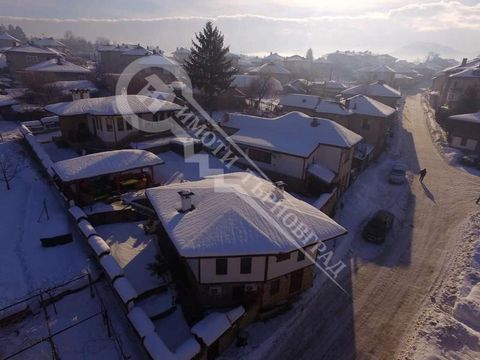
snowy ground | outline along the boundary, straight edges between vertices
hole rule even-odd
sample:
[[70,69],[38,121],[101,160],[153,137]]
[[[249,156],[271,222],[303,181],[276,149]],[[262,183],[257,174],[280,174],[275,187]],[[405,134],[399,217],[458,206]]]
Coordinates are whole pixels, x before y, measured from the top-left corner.
[[458,161],[461,156],[466,155],[461,150],[456,148],[450,147],[447,140],[447,136],[443,129],[440,126],[435,119],[434,110],[430,106],[427,100],[424,97],[422,102],[423,106],[423,109],[426,115],[427,123],[433,142],[436,146],[439,151],[445,158],[449,163],[449,164],[458,168],[473,175],[480,176],[480,170],[473,167],[468,167],[461,164]]

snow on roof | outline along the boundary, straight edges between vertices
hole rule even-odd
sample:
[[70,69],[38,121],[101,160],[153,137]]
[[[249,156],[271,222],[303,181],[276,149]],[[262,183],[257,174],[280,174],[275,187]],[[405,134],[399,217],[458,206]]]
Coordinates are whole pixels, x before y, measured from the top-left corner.
[[26,44],[18,46],[16,46],[11,48],[6,52],[20,52],[27,53],[46,54],[57,55],[60,53],[49,48],[42,48],[37,46]]
[[89,90],[92,92],[98,91],[98,88],[89,80],[73,80],[69,81],[58,81],[46,84],[45,85],[45,86],[50,87],[52,87],[62,91],[66,93],[71,92],[69,91],[78,89],[85,90]]
[[43,111],[43,107],[41,105],[24,103],[19,103],[11,106],[12,110],[19,113],[25,113],[32,112]]
[[366,115],[378,117],[387,117],[395,113],[396,109],[390,107],[367,96],[361,95],[356,95],[346,100],[346,104],[348,108],[356,114]]
[[[138,295],[133,287],[127,279],[123,277],[120,277],[115,280],[113,285],[115,289],[125,304],[127,304],[131,301],[135,299]],[[106,257],[111,255],[107,255],[102,258],[102,259]]]
[[332,114],[339,115],[351,115],[352,111],[347,108],[341,103],[333,101],[327,100],[321,100],[317,105],[314,110],[318,113]]
[[358,85],[345,90],[341,92],[344,95],[356,95],[358,94],[370,96],[388,97],[401,98],[401,93],[397,90],[386,84],[382,81],[378,81],[367,85]]
[[122,54],[122,55],[133,56],[147,56],[152,54],[152,51],[149,50],[144,48],[141,46],[134,47],[136,48],[125,50]]
[[[181,256],[188,257],[223,256],[237,256],[259,254],[278,254],[296,250],[299,245],[293,238],[287,236],[284,229],[270,217],[271,205],[261,201],[259,197],[248,193],[247,189],[259,188],[266,194],[275,193],[279,190],[272,183],[244,172],[239,172],[222,175],[209,176],[202,180],[185,183],[176,183],[145,190],[146,194],[170,238]],[[301,243],[302,247],[342,235],[347,231],[326,215],[304,202],[285,192],[282,203],[317,235],[309,239],[308,243]],[[195,194],[192,199],[195,209],[184,213],[179,213],[180,199],[178,192],[187,189]]]
[[66,47],[66,45],[59,41],[51,37],[49,38],[36,38],[32,40],[32,42],[35,46],[46,47],[54,47],[52,48],[59,47]]
[[139,95],[118,95],[114,96],[82,99],[66,102],[52,104],[45,107],[48,111],[60,116],[68,116],[84,114],[99,115],[122,115],[129,114],[152,113],[163,111],[180,110],[181,106],[167,101],[155,99],[147,96]]
[[96,50],[100,52],[105,51],[113,51],[124,52],[133,49],[137,48],[138,45],[134,44],[118,44],[116,45],[105,44],[101,45],[98,45]]
[[480,124],[480,110],[479,112],[467,114],[462,114],[450,116],[449,119],[454,120],[466,122],[468,122]]
[[112,255],[107,254],[107,255],[102,256],[100,260],[100,263],[109,277],[112,281],[124,275],[122,268],[120,267],[118,263]]
[[143,343],[147,351],[153,360],[178,360],[175,354],[171,352],[162,340],[157,333],[153,332],[148,335],[144,338]]
[[308,166],[308,167],[307,171],[312,175],[327,184],[330,184],[334,179],[336,175],[335,173],[323,165],[321,164],[313,163]]
[[62,181],[66,182],[95,177],[98,176],[122,172],[134,169],[162,164],[163,160],[156,155],[148,151],[133,149],[118,150],[96,153],[56,162],[53,166],[55,173],[59,176]]
[[77,222],[83,219],[87,219],[87,216],[82,209],[77,206],[73,206],[68,209],[69,212]]
[[0,95],[0,107],[6,106],[10,106],[16,104],[18,104],[18,100],[15,99],[8,95]]
[[141,65],[156,66],[174,66],[178,65],[178,63],[162,55],[159,54],[156,54],[152,55],[146,56],[138,60],[137,59],[137,63]]
[[448,77],[452,78],[472,78],[472,77],[476,78],[480,78],[480,65],[476,66],[467,68],[457,73],[453,74]]
[[345,148],[349,148],[362,140],[361,136],[330,120],[322,118],[313,118],[300,112],[292,112],[275,118],[265,118],[241,114],[230,114],[228,120],[221,123],[222,126],[238,129],[231,137],[236,142],[251,146],[303,157],[307,157],[321,144]]
[[334,80],[330,80],[325,82],[325,88],[330,89],[338,89],[338,90],[342,89],[346,89],[346,86],[342,83],[338,81]]
[[382,72],[395,73],[395,70],[388,66],[389,65],[382,65],[368,68],[363,70],[364,71],[369,72],[373,72],[377,73],[378,72]]
[[234,323],[244,314],[245,314],[245,310],[243,306],[239,306],[231,310],[226,313],[227,317],[232,325]]
[[0,34],[0,40],[8,40],[18,42],[19,42],[21,41],[17,39],[9,34],[5,32],[6,33]]
[[292,107],[308,109],[313,110],[317,105],[320,100],[321,100],[319,96],[314,95],[294,94],[288,94],[280,97],[279,105]]
[[103,238],[97,235],[96,235],[89,237],[88,242],[89,244],[92,249],[98,257],[102,257],[102,256],[110,253],[110,248]]
[[266,63],[249,71],[250,73],[257,74],[265,74],[282,75],[286,75],[290,74],[290,71],[278,64],[272,63]]
[[81,220],[78,224],[78,226],[83,235],[87,238],[88,238],[93,235],[97,235],[97,233],[95,229],[88,220],[84,219],[85,220]]
[[264,57],[264,60],[269,61],[279,61],[284,60],[284,57],[283,57],[277,53],[270,53],[269,55]]
[[202,339],[207,346],[212,344],[231,327],[230,321],[229,321],[227,316],[223,313],[214,312],[208,315],[204,318],[198,322],[191,328],[191,332]]
[[24,69],[27,71],[44,72],[69,73],[73,73],[84,74],[90,73],[90,70],[78,65],[72,63],[64,59],[58,58],[60,59],[51,59],[33,65]]
[[141,338],[143,338],[148,335],[155,331],[155,327],[153,323],[143,310],[139,307],[135,305],[129,312],[127,316]]
[[199,353],[201,349],[200,345],[196,339],[192,336],[191,336],[175,350],[175,354],[178,360],[188,360],[192,359]]

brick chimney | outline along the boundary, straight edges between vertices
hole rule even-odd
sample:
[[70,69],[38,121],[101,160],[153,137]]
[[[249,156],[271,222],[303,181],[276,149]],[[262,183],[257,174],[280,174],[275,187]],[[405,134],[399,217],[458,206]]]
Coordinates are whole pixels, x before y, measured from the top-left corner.
[[461,66],[466,66],[468,58],[463,58],[462,61]]
[[74,100],[86,99],[90,98],[90,91],[87,89],[72,89],[71,92],[72,96],[72,100],[76,101]]

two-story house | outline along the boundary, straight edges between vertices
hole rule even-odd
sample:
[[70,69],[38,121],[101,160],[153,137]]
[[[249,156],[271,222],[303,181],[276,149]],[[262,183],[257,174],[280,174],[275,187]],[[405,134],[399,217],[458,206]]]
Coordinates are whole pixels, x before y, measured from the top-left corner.
[[373,83],[354,86],[343,91],[341,93],[344,98],[348,98],[357,95],[364,95],[374,99],[390,107],[395,108],[399,99],[401,98],[401,94],[399,91],[388,85],[382,80]]
[[[245,172],[206,177],[202,180],[185,183],[178,183],[147,189],[146,194],[158,217],[160,224],[157,228],[162,251],[181,264],[187,273],[190,287],[204,306],[230,306],[240,304],[248,306],[254,304],[262,308],[283,302],[311,287],[315,269],[314,260],[320,247],[325,251],[326,245],[322,242],[334,239],[346,233],[345,229],[319,210],[287,193],[270,182]],[[292,232],[292,219],[302,226],[302,236],[295,236]],[[270,196],[269,201],[264,200]]]
[[453,147],[480,154],[480,103],[479,105],[479,112],[468,114],[461,114],[448,117],[445,122],[444,126],[447,132],[449,144]]
[[480,91],[480,62],[477,66],[473,67],[469,67],[459,72],[449,75],[446,87],[447,94],[446,97],[446,104],[449,109],[455,109],[456,105],[463,95],[467,92],[469,88],[477,88],[478,91]]
[[43,48],[28,44],[16,46],[5,51],[8,66],[11,73],[16,73],[22,71],[28,67],[51,59],[55,59],[61,55],[60,53],[52,49],[47,48]]
[[70,62],[61,57],[57,57],[28,67],[24,69],[25,75],[28,76],[34,77],[40,80],[44,83],[49,83],[57,81],[63,81],[86,80],[91,73],[91,71],[84,67]]
[[[91,98],[80,98],[76,100],[49,105],[45,107],[46,110],[58,116],[62,138],[74,148],[97,150],[109,148],[122,148],[132,141],[137,140],[149,135],[161,136],[160,129],[169,129],[165,121],[169,122],[176,111],[180,110],[180,106],[171,102],[140,95],[120,95],[107,97]],[[80,97],[89,93],[87,91],[78,91],[79,94],[73,94]]]
[[[241,114],[229,114],[220,125],[224,128],[234,142],[239,145],[252,161],[275,181],[280,180],[286,183],[289,190],[307,194],[318,195],[325,192],[335,192],[337,198],[349,185],[353,151],[354,146],[362,140],[361,136],[330,120],[322,118],[312,117],[300,112],[291,112],[274,118],[265,118]],[[239,164],[249,165],[245,159],[240,159]]]

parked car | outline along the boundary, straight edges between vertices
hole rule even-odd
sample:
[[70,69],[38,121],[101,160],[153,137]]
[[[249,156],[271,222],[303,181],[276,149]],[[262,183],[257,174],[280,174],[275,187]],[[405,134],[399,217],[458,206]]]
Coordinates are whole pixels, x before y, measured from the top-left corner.
[[386,236],[392,227],[393,226],[394,216],[392,213],[386,210],[380,210],[375,213],[373,217],[369,220],[362,233],[362,237],[366,240],[377,244],[384,243]]
[[392,167],[392,168],[389,175],[389,182],[393,184],[402,184],[405,182],[407,166],[405,164],[401,163],[395,163]]
[[465,166],[474,167],[479,167],[480,165],[480,155],[476,155],[473,154],[469,155],[465,155],[460,157],[458,161],[459,161],[459,163]]

